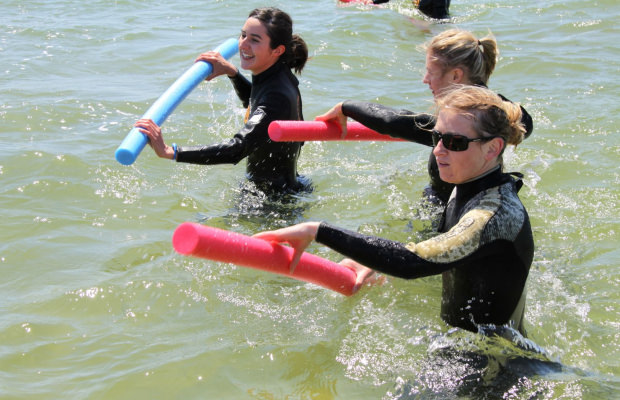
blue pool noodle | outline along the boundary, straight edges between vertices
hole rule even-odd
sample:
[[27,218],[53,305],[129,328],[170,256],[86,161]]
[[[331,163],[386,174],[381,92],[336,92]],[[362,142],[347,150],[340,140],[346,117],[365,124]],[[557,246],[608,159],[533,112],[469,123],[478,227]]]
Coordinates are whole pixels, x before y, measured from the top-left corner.
[[[196,86],[212,73],[213,68],[210,63],[200,61],[195,63],[166,90],[147,111],[142,118],[151,119],[160,126],[174,110]],[[128,134],[115,152],[115,157],[118,162],[124,165],[130,165],[132,164],[148,142],[148,137],[137,128],[133,128]],[[214,50],[218,52],[226,59],[231,58],[238,50],[238,40],[230,38]]]

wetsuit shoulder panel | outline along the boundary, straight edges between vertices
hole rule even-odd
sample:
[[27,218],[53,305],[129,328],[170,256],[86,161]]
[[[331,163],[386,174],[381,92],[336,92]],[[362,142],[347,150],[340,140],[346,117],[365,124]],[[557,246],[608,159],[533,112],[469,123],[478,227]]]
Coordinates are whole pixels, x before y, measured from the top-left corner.
[[489,220],[493,217],[494,213],[490,210],[480,209],[476,209],[470,211],[461,218],[458,224],[453,227],[447,232],[439,235],[420,243],[411,243],[407,244],[407,248],[421,257],[431,262],[440,263],[449,263],[461,260],[472,254],[480,248],[482,233]]

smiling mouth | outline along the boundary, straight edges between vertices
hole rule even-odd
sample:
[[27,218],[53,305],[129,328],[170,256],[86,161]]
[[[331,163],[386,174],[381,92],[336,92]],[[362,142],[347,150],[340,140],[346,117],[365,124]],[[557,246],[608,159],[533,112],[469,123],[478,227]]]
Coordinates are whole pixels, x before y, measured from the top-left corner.
[[244,52],[240,52],[240,55],[243,59],[248,60],[252,59],[255,57],[252,55],[248,54]]

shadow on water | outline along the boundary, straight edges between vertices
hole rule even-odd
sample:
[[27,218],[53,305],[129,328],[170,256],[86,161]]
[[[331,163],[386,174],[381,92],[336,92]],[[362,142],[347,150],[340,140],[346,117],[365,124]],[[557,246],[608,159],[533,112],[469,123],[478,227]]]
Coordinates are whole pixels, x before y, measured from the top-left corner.
[[581,374],[551,359],[546,351],[511,328],[488,325],[480,328],[480,333],[474,334],[458,329],[452,329],[448,333],[437,336],[430,343],[426,359],[419,366],[419,374],[414,381],[398,380],[394,392],[389,394],[390,399],[466,399],[535,398],[549,391],[550,387],[538,387],[534,382],[537,377],[544,376],[546,380],[553,380],[554,374],[560,381],[565,374]]
[[197,213],[198,222],[247,234],[253,234],[259,231],[278,229],[304,221],[305,212],[311,207],[313,200],[311,196],[313,188],[309,179],[301,177],[302,190],[296,191],[287,191],[277,190],[267,187],[262,187],[250,181],[243,181],[237,188],[232,190],[231,206],[224,215],[220,214],[214,215],[204,212]]

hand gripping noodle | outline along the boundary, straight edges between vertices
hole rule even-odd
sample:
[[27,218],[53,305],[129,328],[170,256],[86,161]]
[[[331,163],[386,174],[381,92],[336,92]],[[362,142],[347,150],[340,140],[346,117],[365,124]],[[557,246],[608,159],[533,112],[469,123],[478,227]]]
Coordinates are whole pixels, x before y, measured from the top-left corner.
[[349,122],[347,125],[347,134],[343,139],[339,124],[333,122],[317,121],[272,121],[268,128],[268,134],[272,140],[278,142],[301,141],[337,141],[341,140],[348,141],[404,141],[403,139],[395,138],[388,135],[384,135],[368,128],[358,122]]
[[178,226],[173,235],[172,241],[174,249],[181,254],[258,269],[312,283],[348,296],[352,294],[357,272],[347,267],[308,253],[303,253],[299,263],[292,274],[289,268],[293,255],[293,249],[279,244],[233,232],[189,222],[185,222]]
[[[161,126],[166,119],[194,88],[208,76],[212,73],[213,68],[210,63],[200,61],[195,63],[166,90],[147,111],[142,118],[152,119],[157,125]],[[132,164],[148,142],[148,137],[134,127],[128,134],[115,152],[115,157],[120,164],[127,165]],[[214,50],[221,54],[224,58],[229,59],[238,51],[238,39],[229,39]]]

